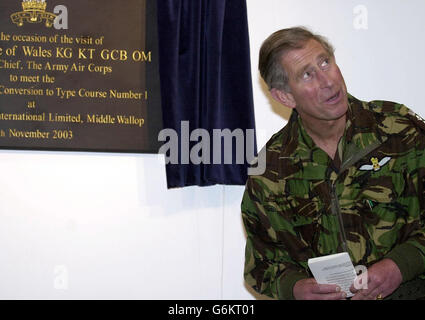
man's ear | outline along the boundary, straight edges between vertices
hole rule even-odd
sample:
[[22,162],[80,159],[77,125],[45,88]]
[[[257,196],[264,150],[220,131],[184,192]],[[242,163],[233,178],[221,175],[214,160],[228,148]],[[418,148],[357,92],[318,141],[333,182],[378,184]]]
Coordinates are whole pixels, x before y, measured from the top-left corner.
[[269,91],[274,99],[284,105],[292,109],[296,107],[296,103],[294,98],[292,94],[287,92],[283,90],[279,90],[279,89],[274,88]]

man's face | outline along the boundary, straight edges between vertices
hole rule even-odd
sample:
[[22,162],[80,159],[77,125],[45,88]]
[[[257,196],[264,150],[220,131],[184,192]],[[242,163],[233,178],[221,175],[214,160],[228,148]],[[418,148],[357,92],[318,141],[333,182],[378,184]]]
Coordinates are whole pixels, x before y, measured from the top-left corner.
[[311,122],[322,120],[330,121],[340,119],[345,115],[348,106],[347,101],[347,92],[345,82],[333,56],[329,55],[319,42],[312,39],[305,43],[304,48],[291,50],[282,57],[281,62],[288,74],[289,80],[290,95],[293,101],[292,107],[296,108],[302,119]]

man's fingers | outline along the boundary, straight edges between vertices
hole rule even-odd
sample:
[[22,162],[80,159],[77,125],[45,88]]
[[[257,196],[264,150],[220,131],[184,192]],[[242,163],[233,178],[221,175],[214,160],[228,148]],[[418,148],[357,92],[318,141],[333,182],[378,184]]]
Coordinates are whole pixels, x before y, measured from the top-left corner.
[[324,284],[314,284],[312,289],[312,293],[317,294],[325,294],[338,293],[342,290],[341,289],[340,287],[336,285]]
[[375,296],[381,293],[382,289],[381,287],[381,283],[374,281],[370,281],[373,279],[369,279],[368,286],[367,284],[367,289],[361,289],[356,292],[353,292],[357,295],[361,295],[364,299],[372,299],[372,297],[375,298]]
[[352,298],[352,300],[375,300],[378,298],[383,299],[384,297],[384,289],[380,288],[382,287],[378,287],[372,290],[359,290]]
[[342,291],[338,285],[332,284],[319,284],[312,278],[299,280],[294,287],[294,297],[298,300],[340,300],[346,298],[346,293]]
[[368,290],[368,291],[363,293],[365,299],[370,300],[374,300],[379,296],[377,295],[381,295],[381,298],[383,298],[383,292],[384,290],[380,287],[378,287],[373,290]]
[[353,284],[350,288],[350,291],[355,294],[361,289],[356,289],[356,288]]
[[344,292],[332,292],[334,293],[320,294],[315,295],[314,300],[341,300],[346,298],[346,293]]

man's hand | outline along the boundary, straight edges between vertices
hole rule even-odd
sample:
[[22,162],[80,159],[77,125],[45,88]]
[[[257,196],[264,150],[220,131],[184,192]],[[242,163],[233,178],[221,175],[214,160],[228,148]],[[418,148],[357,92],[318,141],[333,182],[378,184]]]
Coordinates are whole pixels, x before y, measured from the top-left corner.
[[402,276],[400,271],[398,267],[395,262],[390,259],[384,259],[374,264],[368,269],[367,278],[367,289],[355,289],[353,285],[350,289],[350,291],[356,294],[350,300],[376,300],[378,296],[381,298],[383,298],[389,295],[397,289],[400,285],[402,281]]
[[306,279],[303,279],[296,282],[293,289],[293,293],[296,300],[338,300],[345,299],[346,295],[345,292],[341,292],[340,287],[336,285],[324,284],[318,284],[314,278],[310,278]]

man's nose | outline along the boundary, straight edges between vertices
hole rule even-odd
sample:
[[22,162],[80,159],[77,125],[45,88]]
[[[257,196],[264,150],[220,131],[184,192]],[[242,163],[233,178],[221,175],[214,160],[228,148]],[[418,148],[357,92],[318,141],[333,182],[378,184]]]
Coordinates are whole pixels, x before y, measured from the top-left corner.
[[330,75],[327,71],[319,70],[317,74],[318,81],[321,88],[331,88],[333,85],[333,81]]

